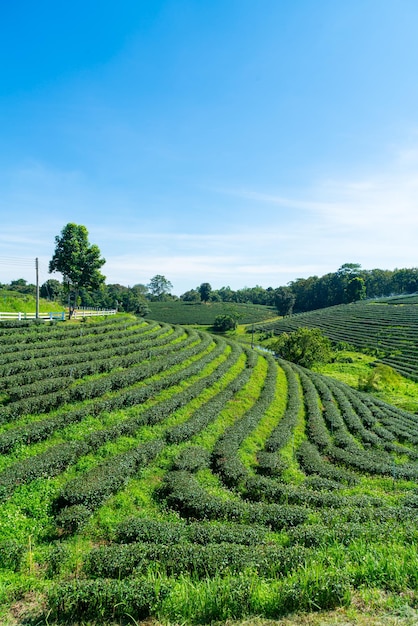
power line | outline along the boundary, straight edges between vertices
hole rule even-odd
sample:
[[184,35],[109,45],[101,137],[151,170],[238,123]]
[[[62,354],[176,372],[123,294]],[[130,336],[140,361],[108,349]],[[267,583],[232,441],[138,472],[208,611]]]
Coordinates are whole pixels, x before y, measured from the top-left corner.
[[0,256],[0,264],[3,264],[16,266],[35,267],[35,259],[33,258],[14,257]]

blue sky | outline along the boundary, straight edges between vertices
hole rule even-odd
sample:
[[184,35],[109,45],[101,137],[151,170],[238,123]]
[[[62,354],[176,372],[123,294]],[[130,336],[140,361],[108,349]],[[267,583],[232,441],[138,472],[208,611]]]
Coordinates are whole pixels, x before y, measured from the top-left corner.
[[0,283],[23,277],[34,283],[34,257],[40,258],[40,282],[49,279],[48,264],[55,247],[54,238],[69,221],[85,225],[107,261],[103,268],[108,283],[147,284],[154,274],[165,274],[178,294],[207,281],[214,287],[279,286],[297,278],[334,272],[345,262],[359,263],[365,268],[417,267],[418,195],[418,3],[413,0],[96,0],[61,3],[51,0],[0,2]]

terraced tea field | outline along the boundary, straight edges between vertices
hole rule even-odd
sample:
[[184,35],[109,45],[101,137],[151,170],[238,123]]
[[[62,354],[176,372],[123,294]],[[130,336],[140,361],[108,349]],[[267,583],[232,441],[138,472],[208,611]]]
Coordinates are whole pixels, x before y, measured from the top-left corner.
[[263,332],[270,331],[276,334],[293,331],[300,327],[320,328],[334,343],[347,342],[361,350],[376,354],[381,362],[389,365],[395,369],[401,374],[418,381],[418,304],[413,304],[415,297],[405,297],[381,302],[359,303],[337,306],[287,317],[270,323],[264,323],[257,325],[256,329]]
[[365,588],[401,594],[412,607],[418,598],[418,424],[415,416],[330,379],[217,336],[181,327],[120,316],[105,321],[47,326],[34,325],[0,329],[0,547],[2,617],[30,600],[35,622],[52,624],[54,620],[130,623],[149,616],[174,623],[202,623],[256,615],[274,619],[294,611],[310,611],[350,605],[352,595]]
[[239,324],[247,324],[259,322],[263,320],[269,320],[277,317],[277,310],[273,307],[261,305],[226,302],[195,303],[191,302],[175,301],[159,302],[149,302],[150,314],[147,316],[152,319],[167,323],[188,325],[203,325],[208,326],[214,323],[216,316],[226,314],[234,316]]

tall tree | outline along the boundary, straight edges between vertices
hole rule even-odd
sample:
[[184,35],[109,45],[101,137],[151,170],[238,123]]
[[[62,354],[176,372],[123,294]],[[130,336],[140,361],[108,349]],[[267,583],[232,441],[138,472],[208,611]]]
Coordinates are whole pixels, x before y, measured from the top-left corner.
[[277,309],[278,314],[283,316],[288,315],[292,313],[296,298],[292,290],[288,287],[280,287],[275,290],[274,298],[275,298],[274,302]]
[[201,284],[198,290],[200,295],[201,300],[206,303],[210,300],[212,289],[211,285],[207,282]]
[[355,302],[366,298],[366,290],[365,281],[360,276],[356,276],[350,279],[345,290],[346,298],[346,302]]
[[99,288],[104,282],[105,276],[101,274],[100,269],[105,262],[97,245],[91,245],[88,240],[88,232],[85,226],[72,223],[68,223],[62,230],[60,235],[55,237],[56,248],[53,256],[49,264],[49,272],[60,272],[63,276],[63,281],[64,287],[70,298],[71,294],[76,305],[78,293],[81,288],[85,288],[86,290]]
[[63,289],[62,284],[58,280],[54,279],[49,279],[41,285],[40,290],[40,296],[43,298],[54,301],[59,299],[62,293]]
[[163,275],[155,275],[150,281],[147,287],[151,293],[153,298],[157,300],[163,300],[173,287],[172,283]]

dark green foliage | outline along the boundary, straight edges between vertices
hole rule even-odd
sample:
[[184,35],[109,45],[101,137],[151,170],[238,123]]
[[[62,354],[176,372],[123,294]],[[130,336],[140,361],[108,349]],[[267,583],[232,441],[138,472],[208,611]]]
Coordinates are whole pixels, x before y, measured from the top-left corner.
[[0,569],[9,569],[15,572],[19,570],[22,557],[26,547],[18,541],[14,539],[7,539],[0,543]]
[[281,357],[286,360],[291,361],[297,364],[308,368],[317,363],[328,363],[331,359],[332,353],[330,340],[318,329],[313,329],[301,327],[296,330],[288,334],[284,333],[276,340],[270,343],[269,347]]
[[215,543],[199,544],[187,543],[154,544],[150,543],[134,543],[101,547],[92,550],[86,560],[84,568],[86,576],[93,578],[109,578],[122,579],[132,575],[141,576],[146,573],[151,563],[161,574],[178,577],[187,573],[194,578],[214,577],[218,575],[235,574],[247,570],[251,570],[262,576],[274,577],[287,575],[291,571],[305,563],[306,551],[299,546],[294,548],[284,548],[276,545],[266,544],[248,546],[234,543]]
[[163,275],[155,275],[147,286],[150,292],[152,299],[161,300],[165,300],[168,295],[173,287],[172,283]]
[[211,462],[214,469],[221,477],[224,483],[229,486],[236,485],[247,476],[247,470],[244,465],[239,459],[237,455],[239,447],[244,440],[256,426],[273,400],[275,392],[275,388],[277,377],[277,367],[272,357],[267,355],[268,369],[263,387],[258,398],[254,404],[241,418],[236,420],[233,425],[229,427],[216,443],[213,450]]
[[261,527],[230,523],[191,522],[187,524],[183,521],[165,522],[135,517],[126,520],[117,526],[115,541],[119,543],[131,543],[136,542],[162,544],[189,542],[203,545],[217,543],[231,543],[247,545],[256,545],[270,543],[269,534],[265,528]]
[[267,504],[259,502],[250,503],[239,500],[224,500],[219,497],[211,496],[200,486],[192,474],[183,471],[168,472],[161,491],[161,495],[169,506],[178,511],[183,517],[204,520],[226,520],[235,522],[262,525],[275,530],[290,526],[295,526],[307,520],[308,510],[304,507],[293,505]]
[[313,445],[307,441],[303,441],[300,445],[297,451],[297,457],[300,464],[306,474],[316,474],[322,478],[334,481],[338,484],[340,482],[344,484],[353,485],[357,483],[358,479],[355,475],[342,468],[335,466],[321,456],[316,446]]
[[64,535],[73,534],[83,528],[91,515],[91,510],[82,504],[74,504],[76,505],[66,506],[61,510],[58,513],[55,517],[55,521],[58,528],[62,529]]
[[366,287],[364,279],[358,276],[356,276],[350,279],[345,290],[346,302],[355,302],[366,298]]
[[213,323],[213,330],[216,332],[224,332],[235,329],[237,325],[236,319],[233,315],[227,314],[223,314],[221,315],[217,315]]
[[158,600],[168,593],[168,589],[161,585],[157,593],[154,585],[150,581],[140,579],[130,580],[111,580],[107,579],[99,580],[80,579],[70,582],[57,584],[51,587],[48,592],[48,605],[51,611],[51,616],[59,620],[69,620],[73,623],[76,621],[95,620],[105,621],[117,619],[124,619],[129,614],[138,620],[143,619],[150,615],[153,608]]
[[107,498],[118,491],[127,484],[130,478],[142,467],[148,464],[163,448],[163,442],[159,440],[153,440],[129,451],[113,457],[67,483],[53,503],[52,507],[56,515],[56,521],[58,525],[63,524],[63,529],[72,532],[85,522],[87,515],[87,511],[93,511]]
[[198,291],[199,291],[200,297],[202,302],[206,302],[205,303],[209,301],[211,296],[212,288],[210,284],[206,282],[201,284]]
[[[215,419],[223,409],[227,401],[231,399],[234,395],[249,379],[257,358],[257,354],[247,351],[247,367],[234,379],[228,384],[226,388],[204,404],[193,413],[187,421],[171,428],[166,431],[165,436],[168,443],[178,443],[186,440],[204,429],[209,423]],[[242,352],[236,343],[232,348],[230,358],[217,371],[227,371],[238,358]]]
[[187,446],[178,456],[175,460],[172,468],[178,470],[183,470],[191,472],[195,472],[206,467],[209,467],[210,458],[210,454],[208,450],[200,446]]
[[284,316],[292,314],[296,299],[295,295],[289,287],[281,287],[276,289],[274,293],[274,303],[277,309],[278,315]]
[[302,398],[299,389],[297,377],[288,363],[279,358],[279,363],[286,374],[287,382],[287,403],[284,415],[279,422],[277,426],[272,432],[265,445],[265,451],[264,456],[259,454],[259,468],[262,472],[263,463],[262,459],[264,459],[264,466],[270,465],[279,463],[274,461],[272,456],[268,457],[267,453],[277,453],[289,440],[297,423],[298,415],[302,405]]
[[22,484],[38,478],[49,478],[57,475],[63,471],[83,454],[88,453],[88,446],[83,442],[68,442],[53,447],[49,449],[42,455],[31,456],[18,462],[4,470],[0,475],[0,501],[10,495],[16,487]]
[[272,476],[280,476],[287,466],[286,462],[280,457],[278,453],[274,452],[270,452],[263,450],[257,454],[257,458],[258,464],[256,469],[260,474],[264,474]]

